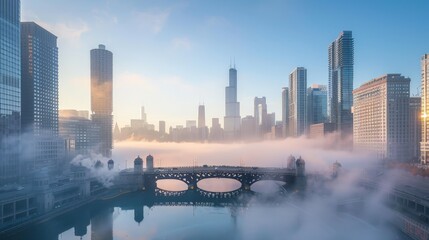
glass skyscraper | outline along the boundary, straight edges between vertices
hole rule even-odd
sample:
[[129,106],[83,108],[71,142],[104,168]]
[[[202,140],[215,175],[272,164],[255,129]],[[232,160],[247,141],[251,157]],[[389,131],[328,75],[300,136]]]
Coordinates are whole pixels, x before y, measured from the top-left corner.
[[113,118],[112,114],[113,108],[113,56],[112,52],[106,50],[104,45],[99,45],[99,49],[92,49],[90,53],[91,75],[91,99],[92,121],[100,128],[100,132],[99,136],[100,142],[99,150],[101,154],[107,157],[111,157],[111,150],[113,146],[112,141],[112,134]]
[[336,124],[336,129],[344,135],[352,133],[353,116],[351,110],[353,103],[353,97],[352,93],[353,89],[354,44],[354,42],[351,31],[342,31],[336,40],[330,44],[328,52],[329,58],[329,75],[328,98],[328,113],[329,121]]
[[19,160],[16,145],[17,147],[18,134],[20,133],[21,91],[21,72],[20,37],[20,0],[1,0],[0,3],[0,184],[17,181],[19,176]]
[[429,104],[429,54],[424,54],[421,59],[421,89],[422,93],[421,102],[421,109],[422,131],[422,137],[420,145],[421,159],[420,159],[422,164],[428,164],[429,162]]
[[298,67],[290,74],[289,79],[289,115],[289,132],[290,136],[294,137],[298,137],[304,134],[306,130],[306,114],[307,116],[306,107],[307,75],[307,70],[302,67]]
[[21,121],[22,131],[28,134],[25,138],[27,152],[31,151],[30,157],[21,156],[21,171],[26,178],[30,173],[36,174],[43,168],[48,168],[52,171],[59,167],[64,153],[64,143],[62,139],[58,137],[58,56],[57,37],[48,31],[33,22],[23,22],[21,25],[21,76],[22,80],[21,95]]
[[322,85],[314,84],[312,86],[308,88],[307,93],[307,123],[308,125],[320,123],[325,123],[327,119],[327,89],[326,85]]
[[22,128],[26,131],[30,131],[35,135],[45,134],[54,135],[58,135],[58,58],[57,37],[40,26],[33,22],[23,22],[21,25],[21,41],[22,69],[21,73],[22,79],[22,94],[21,98],[22,104]]

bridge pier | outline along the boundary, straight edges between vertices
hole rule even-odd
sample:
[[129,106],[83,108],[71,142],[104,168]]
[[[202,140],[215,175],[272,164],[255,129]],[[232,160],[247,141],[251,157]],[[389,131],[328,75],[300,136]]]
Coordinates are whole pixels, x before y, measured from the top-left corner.
[[188,186],[188,190],[196,190],[197,188],[197,183],[189,183]]
[[251,189],[251,188],[250,184],[246,183],[242,183],[242,187],[241,188],[246,191],[250,191]]

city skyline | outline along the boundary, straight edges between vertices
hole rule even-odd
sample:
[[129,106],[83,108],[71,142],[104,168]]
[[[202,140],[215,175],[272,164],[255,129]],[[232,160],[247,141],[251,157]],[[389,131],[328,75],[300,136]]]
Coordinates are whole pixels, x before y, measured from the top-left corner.
[[[243,6],[238,1],[228,5],[229,10],[215,4],[209,10],[189,15],[195,9],[207,9],[207,4],[183,1],[173,3],[169,2],[154,6],[150,3],[130,3],[121,5],[114,1],[95,1],[85,5],[85,10],[77,1],[63,5],[71,11],[61,15],[49,12],[49,4],[53,8],[60,8],[59,3],[54,1],[41,4],[29,1],[22,1],[22,21],[35,21],[59,37],[59,64],[60,109],[90,109],[89,72],[88,51],[99,44],[106,44],[114,53],[118,63],[114,69],[114,77],[117,81],[114,90],[114,121],[123,127],[132,118],[138,118],[140,105],[144,105],[149,113],[148,121],[154,123],[164,119],[168,127],[183,124],[186,120],[197,116],[196,105],[205,102],[207,119],[223,117],[223,88],[227,82],[227,67],[234,56],[240,80],[237,97],[241,104],[241,116],[253,113],[253,96],[267,96],[267,103],[274,112],[281,113],[281,88],[287,86],[287,75],[297,64],[308,68],[308,84],[328,84],[327,47],[343,30],[352,30],[355,40],[355,63],[354,88],[368,79],[390,72],[400,73],[411,78],[411,93],[416,94],[420,81],[419,58],[429,50],[424,43],[428,33],[421,31],[418,23],[423,21],[425,2],[411,6],[405,2],[393,5],[380,3],[372,4],[372,9],[366,9],[365,4],[334,1],[323,3],[313,1],[301,3],[290,2],[282,3],[272,1],[269,6],[254,3]],[[302,8],[313,14],[320,21],[309,22],[297,14]],[[182,99],[174,109],[169,108],[167,103],[177,98]],[[128,30],[133,38],[142,40],[138,43],[121,32],[122,28]],[[335,6],[345,11],[335,17],[331,16]],[[365,9],[367,22],[359,22],[360,14]],[[392,19],[394,12],[403,16],[400,20]],[[80,99],[74,99],[77,90],[82,93]],[[403,48],[405,43],[409,43],[413,47]],[[238,19],[233,13],[237,13],[244,19]],[[214,50],[211,46],[215,44],[220,49]],[[250,18],[244,13],[250,13],[255,16]],[[128,9],[131,14],[124,16]],[[395,41],[385,41],[394,37]],[[395,28],[398,24],[405,27]],[[275,12],[268,17],[268,12]],[[295,16],[298,21],[291,21]],[[270,40],[264,39],[268,34]],[[130,84],[137,87],[130,88]]]

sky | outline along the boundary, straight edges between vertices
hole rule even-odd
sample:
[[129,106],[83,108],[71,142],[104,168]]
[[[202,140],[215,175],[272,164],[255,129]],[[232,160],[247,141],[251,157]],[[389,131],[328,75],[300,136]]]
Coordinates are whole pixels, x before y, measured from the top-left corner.
[[238,99],[241,104],[241,116],[253,115],[253,100],[255,96],[267,96],[268,112],[276,112],[276,120],[281,120],[281,89],[288,85],[288,76],[293,69],[300,66],[307,68],[308,87],[314,83],[328,85],[328,45],[344,30],[352,30],[355,44],[354,89],[369,80],[387,73],[399,73],[411,78],[411,95],[418,94],[421,74],[420,59],[422,55],[429,52],[429,34],[427,20],[429,0],[276,0],[218,0],[214,1],[186,0],[169,1],[119,0],[21,0],[21,21],[34,21],[58,36],[59,58],[59,109],[90,110],[90,50],[103,43],[113,53],[114,61],[114,101],[113,119],[120,127],[130,124],[129,120],[140,118],[140,107],[145,106],[148,121],[158,127],[158,120],[165,120],[168,126],[185,125],[185,121],[197,119],[198,104],[206,104],[206,123],[211,127],[211,118],[218,117],[223,126],[225,87],[228,83],[228,69],[234,60],[238,73]]

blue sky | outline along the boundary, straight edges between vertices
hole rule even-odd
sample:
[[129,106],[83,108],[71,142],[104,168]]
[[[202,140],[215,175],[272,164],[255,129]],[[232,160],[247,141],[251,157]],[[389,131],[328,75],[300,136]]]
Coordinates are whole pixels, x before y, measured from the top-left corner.
[[139,118],[141,105],[145,106],[149,121],[157,125],[158,120],[166,120],[168,125],[184,125],[186,120],[197,118],[198,103],[206,104],[206,120],[210,126],[212,117],[219,117],[223,126],[224,106],[224,89],[228,82],[227,78],[230,59],[235,59],[238,75],[238,98],[241,103],[241,116],[253,114],[253,97],[267,96],[268,112],[276,112],[277,121],[281,116],[281,88],[288,85],[288,74],[298,65],[308,69],[308,86],[313,83],[328,84],[327,47],[342,30],[352,30],[355,40],[355,70],[354,87],[386,73],[400,73],[411,78],[411,93],[416,94],[420,83],[420,58],[425,53],[429,53],[429,27],[428,22],[429,0],[278,0],[244,1],[220,0],[212,1],[182,0],[174,1],[90,0],[21,0],[23,21],[34,21],[57,35],[59,48],[60,109],[79,109],[90,110],[89,50],[101,43],[114,53],[114,117],[121,127],[128,123],[130,118]]

